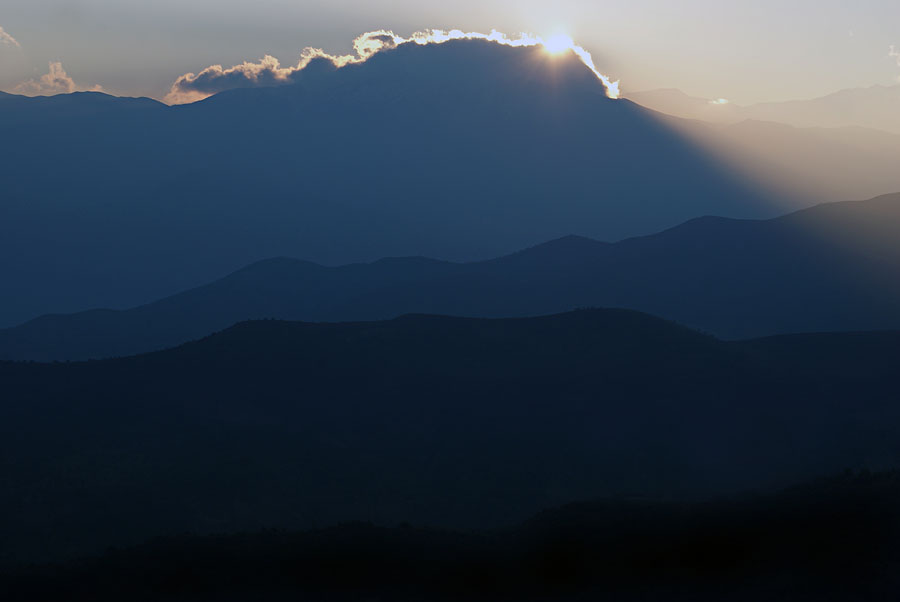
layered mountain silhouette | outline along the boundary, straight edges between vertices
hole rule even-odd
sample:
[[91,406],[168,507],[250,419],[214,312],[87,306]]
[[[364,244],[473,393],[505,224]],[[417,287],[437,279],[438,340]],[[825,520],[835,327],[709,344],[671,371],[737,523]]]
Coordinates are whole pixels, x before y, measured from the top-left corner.
[[144,99],[121,99],[90,93],[35,99],[6,96],[0,124],[0,177],[5,185],[0,211],[0,277],[6,290],[0,302],[0,325],[11,325],[43,314],[102,306],[127,307],[208,281],[234,267],[272,256],[293,256],[331,265],[390,256],[421,255],[456,261],[491,258],[570,233],[609,241],[656,231],[704,214],[744,217],[772,216],[779,212],[767,196],[641,106],[607,98],[603,84],[573,53],[553,57],[539,48],[514,48],[477,40],[422,46],[411,44],[377,54],[365,63],[336,69],[325,60],[314,61],[288,86],[228,91],[193,105],[169,107]]
[[325,60],[313,61],[291,84],[274,88],[231,90],[196,104],[169,108],[149,99],[123,99],[90,92],[32,99],[11,95],[2,96],[0,171],[5,190],[0,207],[0,277],[7,292],[0,301],[0,326],[10,326],[41,315],[100,307],[125,308],[209,281],[238,266],[273,256],[290,256],[330,265],[412,254],[456,261],[482,260],[570,234],[611,241],[651,233],[698,216],[768,217],[819,201],[866,197],[900,189],[900,177],[891,160],[900,142],[815,134],[789,128],[773,134],[769,123],[720,132],[702,124],[671,119],[624,100],[608,100],[602,82],[572,54],[551,57],[538,48],[513,48],[475,40],[434,45],[408,44],[338,70]]
[[900,460],[897,367],[900,333],[798,335],[728,343],[637,312],[595,309],[539,318],[495,320],[410,316],[384,322],[325,324],[272,321],[246,322],[206,339],[171,350],[124,359],[78,363],[0,363],[5,403],[0,406],[0,452],[4,461],[0,506],[5,525],[0,556],[7,559],[75,555],[165,534],[322,526],[349,519],[451,526],[488,526],[513,522],[541,508],[610,494],[681,499],[753,487],[768,487],[850,467],[887,468]]
[[572,235],[494,260],[461,264],[414,257],[332,267],[282,257],[255,263],[213,283],[125,311],[97,310],[69,315],[49,315],[0,332],[0,359],[61,360],[113,357],[166,348],[210,334],[243,320],[269,318],[314,321],[382,320],[413,312],[480,317],[507,317],[545,314],[585,307],[623,307],[650,312],[726,338],[737,338],[810,331],[900,329],[900,243],[895,235],[900,227],[900,194],[864,201],[823,205],[775,219],[759,221],[704,217],[658,234],[609,244]]

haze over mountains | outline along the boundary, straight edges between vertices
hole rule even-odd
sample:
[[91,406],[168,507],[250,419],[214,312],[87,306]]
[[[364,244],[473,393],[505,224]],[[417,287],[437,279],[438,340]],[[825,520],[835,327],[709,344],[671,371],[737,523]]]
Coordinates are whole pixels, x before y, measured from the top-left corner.
[[350,519],[448,526],[506,525],[547,506],[612,494],[683,499],[748,488],[781,485],[849,468],[884,468],[900,462],[897,363],[900,333],[802,335],[728,343],[643,314],[620,310],[594,310],[530,319],[496,321],[409,315],[389,322],[318,324],[267,321],[244,323],[204,340],[168,351],[111,361],[49,364],[0,363],[0,377],[8,403],[0,405],[0,458],[4,458],[0,511],[6,522],[0,559],[64,557],[140,541],[154,535],[323,526]]
[[743,106],[715,99],[692,97],[677,89],[661,89],[628,93],[627,97],[641,105],[673,116],[723,123],[734,123],[748,119],[777,122],[802,127],[823,127],[830,128],[855,126],[900,134],[900,85],[888,86],[877,85],[866,88],[846,89],[815,99],[760,103]]
[[[736,170],[752,177],[757,183],[786,198],[813,198],[820,202],[863,199],[899,190],[895,167],[900,148],[900,86],[874,88],[845,90],[819,99],[741,106],[709,99],[693,98],[676,89],[653,90],[628,94],[628,98],[644,106],[677,118],[666,123]],[[711,124],[706,127],[682,119],[700,120]]]
[[529,316],[565,311],[581,307],[622,307],[646,311],[723,337],[736,338],[809,331],[900,329],[900,240],[900,194],[864,201],[823,205],[772,220],[756,221],[700,218],[664,232],[611,244],[569,236],[490,261],[460,264],[415,257],[386,259],[372,263],[330,267],[288,258],[269,259],[249,266],[210,284],[126,311],[96,310],[78,314],[46,316],[0,332],[0,359],[65,360],[122,356],[169,347],[216,332],[242,320],[269,318],[315,321],[388,319],[410,312],[481,317]]
[[[455,41],[440,45],[409,45],[379,53],[366,62],[337,69],[325,60],[314,61],[288,86],[227,91],[194,105],[168,107],[146,99],[119,99],[91,93],[32,99],[6,95],[2,98],[0,174],[4,182],[4,201],[0,207],[0,275],[7,291],[0,303],[0,326],[11,326],[43,314],[103,307],[126,308],[213,280],[238,266],[271,257],[288,256],[330,265],[412,254],[448,260],[485,260],[563,236],[578,235],[606,241],[655,232],[698,216],[767,217],[816,202],[862,198],[900,189],[900,173],[888,162],[859,159],[844,142],[824,142],[793,131],[784,135],[796,144],[778,144],[763,178],[739,174],[719,137],[710,143],[706,128],[682,123],[697,135],[688,135],[667,119],[629,102],[606,99],[603,83],[574,55],[551,56],[539,48],[512,48],[481,41]],[[798,176],[777,149],[798,146],[822,150]]]

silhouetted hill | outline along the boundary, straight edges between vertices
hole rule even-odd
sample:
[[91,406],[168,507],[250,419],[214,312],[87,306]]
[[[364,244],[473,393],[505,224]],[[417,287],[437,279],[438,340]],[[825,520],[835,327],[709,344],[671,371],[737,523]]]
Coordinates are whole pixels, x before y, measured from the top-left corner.
[[46,313],[129,306],[207,281],[235,267],[268,257],[292,256],[332,264],[414,254],[450,260],[481,260],[572,233],[606,240],[653,232],[705,213],[744,217],[775,215],[769,198],[639,105],[607,99],[602,82],[573,54],[552,57],[539,48],[513,48],[481,41],[455,41],[437,45],[410,44],[378,54],[363,64],[326,70],[318,60],[289,86],[228,91],[193,105],[172,107],[96,94],[14,100],[21,108],[5,107],[0,122],[0,179],[5,183],[0,212],[0,277],[7,293],[0,300],[0,325],[11,325]]
[[172,350],[117,360],[56,364],[0,363],[4,402],[0,407],[0,513],[6,522],[0,558],[66,557],[166,534],[322,526],[349,519],[451,526],[507,525],[547,506],[612,494],[659,498],[686,498],[753,487],[767,487],[849,467],[885,468],[897,465],[900,385],[896,372],[900,333],[855,333],[794,336],[726,343],[645,314],[621,310],[590,310],[539,318],[500,320],[407,316],[386,322],[319,324],[265,321],[243,323],[211,337]]
[[398,258],[332,268],[285,258],[259,262],[205,286],[127,311],[94,311],[71,315],[46,316],[12,329],[0,330],[0,358],[48,360],[113,357],[171,347],[249,319],[271,318],[322,321],[385,319],[412,312],[487,317],[511,317],[553,313],[581,307],[624,307],[653,313],[723,337],[735,338],[812,331],[900,329],[900,244],[895,233],[900,230],[900,194],[870,200],[824,205],[768,221],[744,221],[710,217],[697,219],[656,235],[607,244],[572,235],[491,261],[460,264],[417,258]]
[[160,538],[139,547],[109,551],[102,557],[59,566],[31,567],[0,579],[0,592],[8,602],[23,600],[286,600],[290,599],[491,600],[582,600],[589,599],[698,601],[797,600],[893,600],[900,582],[895,569],[900,561],[900,490],[896,474],[848,474],[770,495],[692,503],[622,500],[592,501],[551,510],[513,528],[479,532],[456,532],[403,525],[392,529],[358,522],[307,532],[272,531],[250,534]]
[[[63,133],[81,128],[77,121],[83,119],[93,119],[96,126],[109,126],[109,120],[143,118],[168,108],[163,103],[147,98],[117,97],[98,92],[76,92],[69,94],[31,97],[9,94],[0,95],[3,111],[0,115],[0,128],[10,128],[5,134],[15,143],[20,143],[19,137],[25,134],[24,127],[29,127],[33,133],[36,128],[45,128],[52,125],[63,128]],[[102,136],[105,133],[101,130],[95,133]],[[90,141],[81,141],[84,145]]]

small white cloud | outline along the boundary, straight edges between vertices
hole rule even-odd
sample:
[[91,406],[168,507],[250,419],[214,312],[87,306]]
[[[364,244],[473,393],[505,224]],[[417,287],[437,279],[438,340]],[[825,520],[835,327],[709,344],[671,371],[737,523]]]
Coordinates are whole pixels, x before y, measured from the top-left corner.
[[[892,44],[889,48],[888,57],[896,61],[898,67],[900,67],[900,50]],[[900,80],[900,76],[898,76],[897,80]]]
[[98,85],[87,87],[79,87],[72,78],[68,75],[60,62],[49,62],[49,72],[43,75],[37,80],[32,79],[19,84],[12,89],[14,93],[30,96],[49,95],[73,93],[78,90],[93,91],[100,92],[104,90]]
[[21,47],[20,43],[11,35],[7,32],[0,26],[0,43],[18,48],[22,48]]
[[709,104],[716,105],[725,105],[729,104],[729,100],[724,98],[719,98],[717,99],[711,100],[710,99]]

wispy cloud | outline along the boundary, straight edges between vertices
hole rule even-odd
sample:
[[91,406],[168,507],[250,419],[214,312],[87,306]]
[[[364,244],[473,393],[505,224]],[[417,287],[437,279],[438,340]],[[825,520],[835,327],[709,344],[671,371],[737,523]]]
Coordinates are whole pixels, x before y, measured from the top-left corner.
[[198,73],[188,73],[178,77],[164,100],[171,104],[181,104],[199,100],[228,89],[268,86],[290,83],[298,73],[307,67],[315,59],[325,59],[339,68],[348,64],[364,62],[377,53],[404,44],[438,44],[452,40],[469,39],[480,39],[510,46],[532,46],[543,45],[553,52],[571,50],[604,82],[609,96],[614,98],[618,96],[618,82],[614,82],[597,70],[589,53],[566,37],[562,48],[560,39],[545,40],[539,37],[524,34],[511,38],[497,31],[486,34],[473,32],[432,30],[416,33],[407,39],[385,30],[364,33],[353,41],[355,54],[337,56],[328,54],[324,50],[313,48],[304,48],[299,62],[295,66],[282,67],[277,59],[267,54],[257,63],[247,62],[228,68],[217,65],[210,66]]
[[61,62],[49,62],[49,73],[42,75],[38,80],[33,79],[19,84],[12,89],[14,93],[30,96],[64,94],[74,92],[78,90],[97,91],[102,91],[102,87],[98,85],[87,87],[80,87],[75,82],[66,72]]
[[888,56],[896,60],[898,66],[900,66],[900,49],[898,49],[892,44],[889,48]]
[[10,34],[3,29],[3,27],[0,27],[0,43],[18,48],[21,48],[21,44]]

